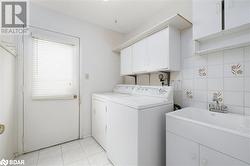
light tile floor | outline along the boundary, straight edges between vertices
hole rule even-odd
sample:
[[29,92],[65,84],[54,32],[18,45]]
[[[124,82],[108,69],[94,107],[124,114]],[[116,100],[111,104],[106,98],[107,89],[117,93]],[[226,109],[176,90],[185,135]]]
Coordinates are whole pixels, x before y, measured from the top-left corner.
[[108,159],[105,152],[102,148],[92,137],[90,137],[83,139],[74,141],[67,143],[55,146],[38,151],[30,153],[17,157],[16,159],[21,160],[25,160],[25,166],[112,166],[112,165]]

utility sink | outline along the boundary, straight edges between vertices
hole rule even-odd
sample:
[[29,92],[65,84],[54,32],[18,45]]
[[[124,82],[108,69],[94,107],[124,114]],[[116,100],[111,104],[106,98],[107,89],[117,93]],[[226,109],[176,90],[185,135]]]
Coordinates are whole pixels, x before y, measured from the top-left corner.
[[250,163],[250,117],[228,113],[221,113],[211,112],[207,110],[188,107],[190,108],[184,108],[184,109],[166,114],[166,130],[173,133],[191,140],[205,146],[210,147],[218,151],[239,159],[248,163]]

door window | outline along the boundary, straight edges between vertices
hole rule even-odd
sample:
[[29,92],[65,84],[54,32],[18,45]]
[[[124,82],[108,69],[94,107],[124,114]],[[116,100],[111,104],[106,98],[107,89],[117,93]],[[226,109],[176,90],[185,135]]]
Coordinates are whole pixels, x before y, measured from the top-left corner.
[[32,75],[32,99],[48,99],[67,98],[72,97],[75,91],[74,70],[74,45],[64,44],[51,41],[44,40],[33,38],[32,45],[33,43],[33,53],[32,70],[33,68]]

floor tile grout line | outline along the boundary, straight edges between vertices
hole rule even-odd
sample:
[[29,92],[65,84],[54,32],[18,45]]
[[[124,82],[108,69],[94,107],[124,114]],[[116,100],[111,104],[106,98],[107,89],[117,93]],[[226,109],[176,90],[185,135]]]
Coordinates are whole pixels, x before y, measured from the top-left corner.
[[63,154],[62,147],[62,145],[58,145],[60,146],[61,154],[62,161],[62,165],[65,166]]
[[[66,165],[74,163],[83,161],[90,166],[94,166],[96,165],[92,165],[95,163],[95,159],[96,160],[94,156],[96,156],[104,154],[106,159],[108,160],[107,155],[107,154],[105,151],[96,140],[92,137],[91,138],[89,142],[86,142],[86,147],[84,145],[81,141],[82,140],[77,140],[76,143],[77,144],[80,146],[82,152],[80,153],[85,153],[83,154],[87,156],[85,158],[84,155],[81,159],[73,161],[70,163],[66,164],[65,162],[63,150],[63,145],[67,144],[66,143],[58,145],[59,151],[59,158],[61,161],[62,166],[66,166]],[[41,150],[37,150],[36,155],[32,157],[34,162],[34,166],[38,166],[39,164],[39,160],[41,160]],[[88,149],[88,147],[87,145],[90,145],[91,153],[88,154],[86,151],[86,149]],[[93,163],[89,161],[94,160],[93,162],[94,162],[93,164],[90,163]],[[103,162],[102,164],[108,165],[107,164]],[[51,158],[56,158],[53,156],[51,156]],[[46,148],[44,149],[49,149],[50,147]],[[92,145],[93,147],[91,147]],[[99,148],[100,146],[100,150]],[[95,148],[93,149],[92,148]],[[102,159],[101,160],[102,162]]]
[[[94,156],[100,153],[105,153],[106,155],[106,153],[102,147],[100,146],[98,142],[96,142],[96,140],[92,137],[90,138],[94,140],[93,146],[95,143],[96,145],[97,143],[98,147],[99,145],[102,150],[101,152],[97,152],[90,155],[87,154],[87,152],[86,152],[87,158],[86,158],[89,165],[92,166],[92,165],[89,158]],[[85,152],[83,145],[80,143],[80,144],[84,151]]]
[[36,166],[38,166],[38,163],[40,155],[40,150],[36,153],[39,153],[37,155]]

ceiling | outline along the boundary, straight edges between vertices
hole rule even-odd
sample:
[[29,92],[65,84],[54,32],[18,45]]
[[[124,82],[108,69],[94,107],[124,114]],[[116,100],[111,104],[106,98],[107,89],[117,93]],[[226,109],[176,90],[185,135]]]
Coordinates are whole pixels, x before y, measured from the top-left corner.
[[182,3],[185,3],[191,0],[30,0],[35,4],[54,10],[63,14],[71,16],[81,20],[96,24],[103,27],[122,33],[128,33],[137,28],[151,17],[162,11],[171,10],[172,12],[174,7],[178,8]]

